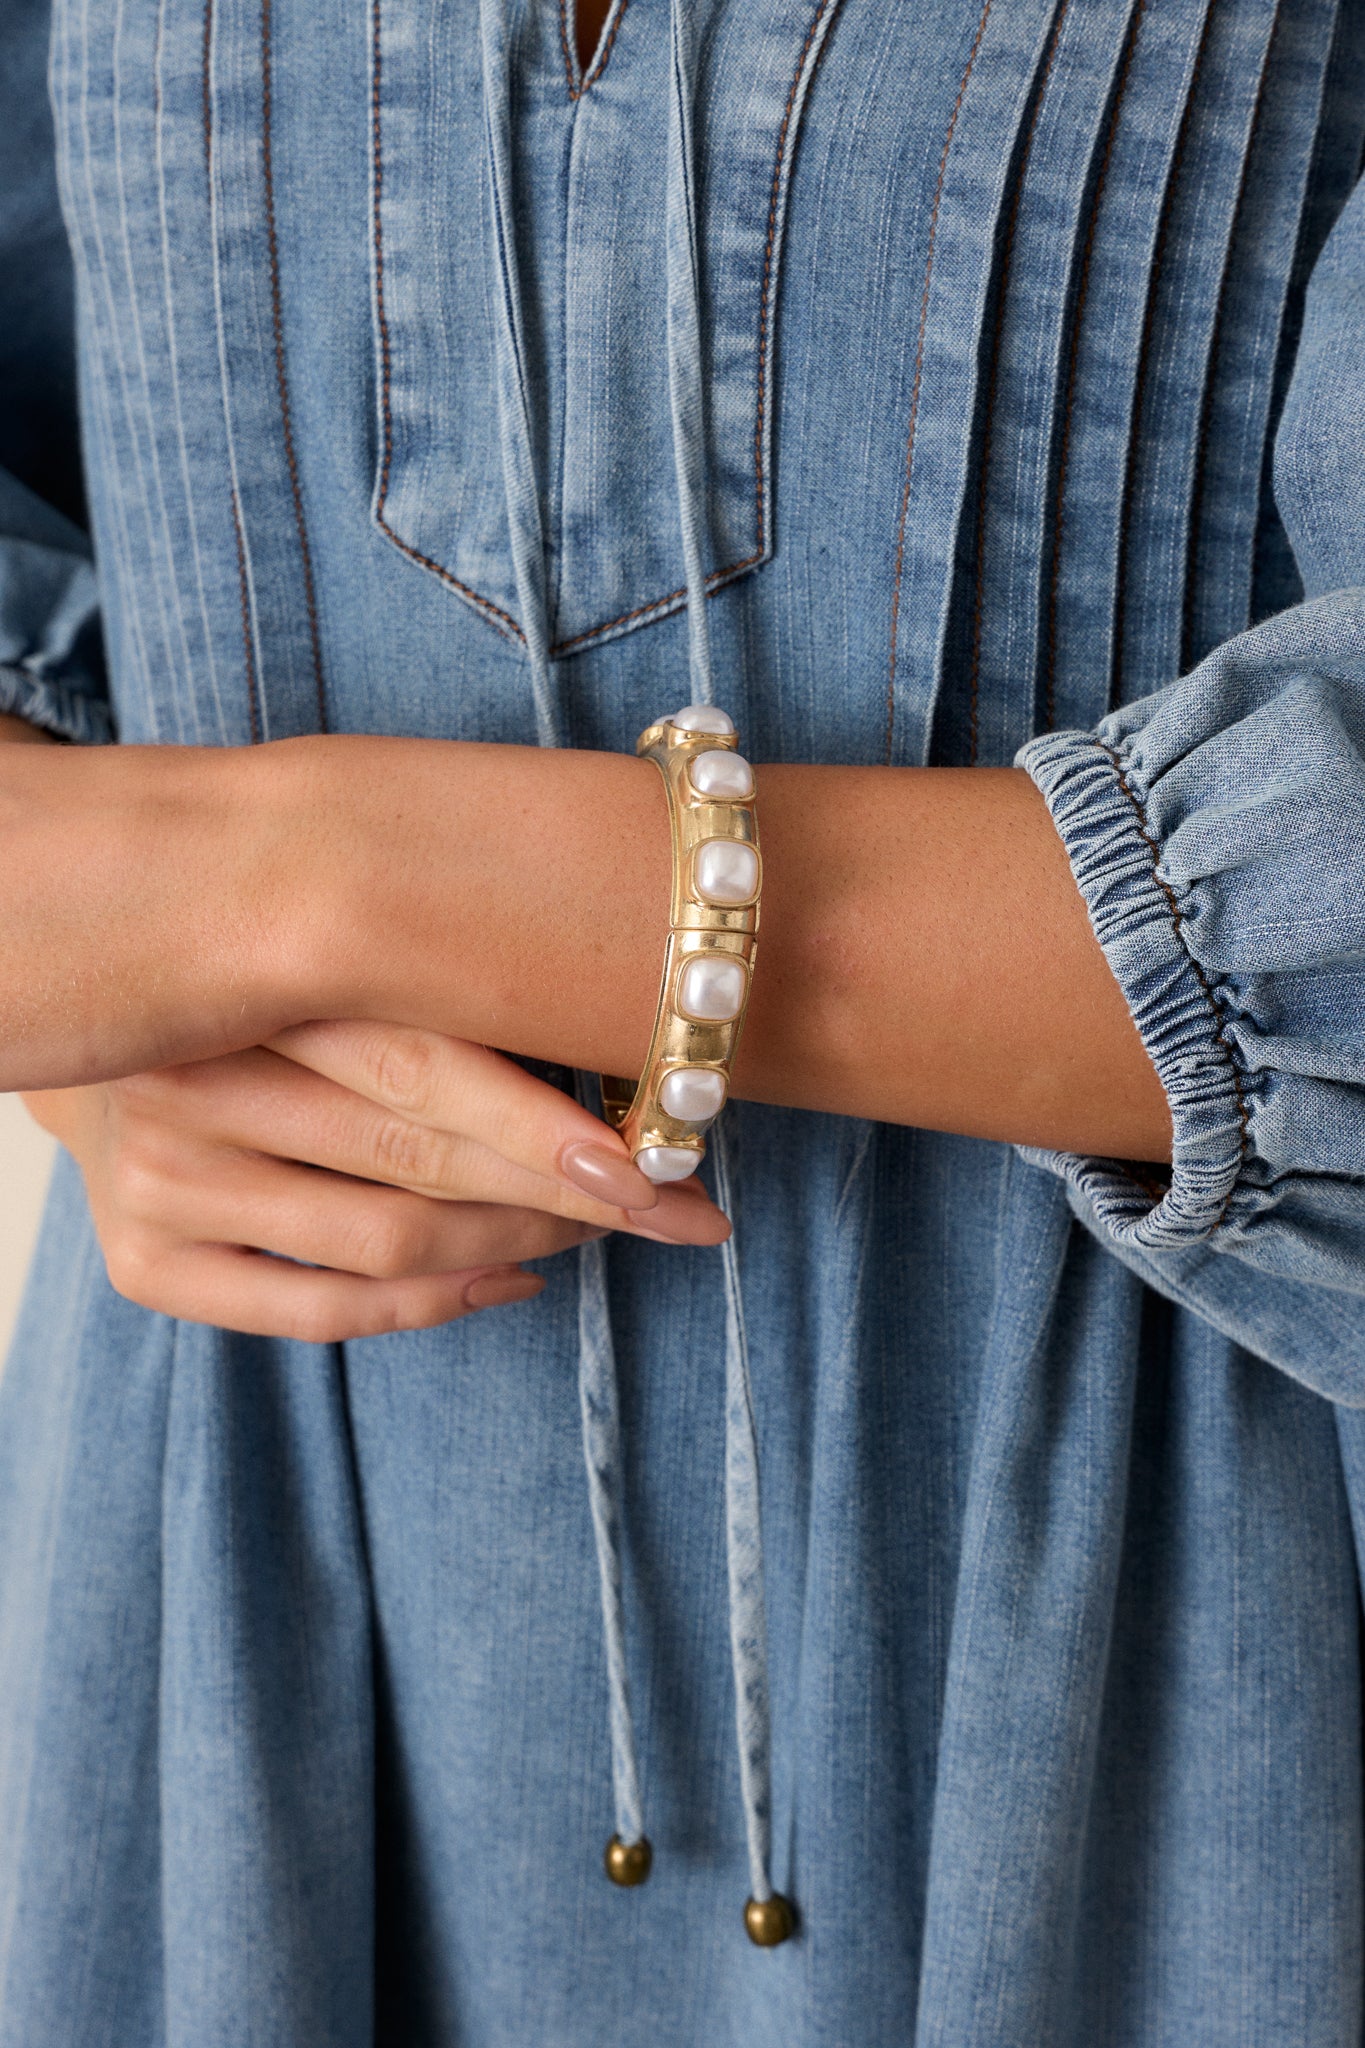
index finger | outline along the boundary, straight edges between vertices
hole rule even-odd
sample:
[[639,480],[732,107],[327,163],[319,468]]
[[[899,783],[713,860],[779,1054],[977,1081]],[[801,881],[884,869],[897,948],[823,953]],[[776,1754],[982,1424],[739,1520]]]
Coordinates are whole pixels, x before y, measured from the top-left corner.
[[342,1020],[292,1026],[268,1042],[271,1050],[416,1123],[470,1137],[523,1168],[617,1207],[636,1211],[653,1209],[659,1191],[631,1161],[622,1138],[567,1094],[530,1074],[516,1062],[484,1046],[418,1028]]

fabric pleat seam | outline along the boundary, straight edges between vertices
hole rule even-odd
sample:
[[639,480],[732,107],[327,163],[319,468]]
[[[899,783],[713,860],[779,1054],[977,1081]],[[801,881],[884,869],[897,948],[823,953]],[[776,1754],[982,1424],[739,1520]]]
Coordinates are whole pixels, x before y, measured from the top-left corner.
[[951,112],[941,152],[929,220],[925,270],[918,325],[904,465],[904,475],[896,540],[890,625],[889,665],[886,697],[884,763],[889,766],[892,758],[898,635],[906,533],[914,464],[915,445],[938,223],[949,159],[957,124],[995,0],[985,0]]
[[1137,470],[1137,448],[1144,424],[1150,361],[1158,297],[1170,231],[1170,225],[1203,66],[1218,0],[1208,0],[1172,151],[1147,275],[1142,323],[1136,359],[1137,371],[1120,495],[1108,696],[1108,709],[1114,709],[1122,702],[1127,574]]
[[1194,622],[1197,591],[1199,541],[1214,404],[1218,358],[1222,347],[1227,298],[1237,232],[1243,213],[1251,169],[1266,96],[1271,60],[1282,20],[1282,0],[1275,0],[1272,22],[1262,60],[1253,111],[1234,200],[1208,348],[1208,360],[1201,397],[1200,418],[1188,512],[1183,591],[1180,664],[1182,675],[1192,666]]
[[229,484],[229,496],[234,532],[239,589],[250,735],[252,745],[259,743],[262,735],[258,703],[259,691],[255,660],[251,616],[251,608],[246,559],[239,504],[236,489]]
[[1010,205],[1002,257],[985,398],[976,523],[976,549],[972,639],[969,679],[969,765],[976,765],[979,739],[979,692],[984,624],[984,564],[987,541],[989,481],[1000,362],[1016,236],[1027,172],[1036,132],[1055,63],[1062,30],[1070,8],[1070,0],[1060,0],[1050,35],[1044,63],[1026,133]]
[[211,66],[214,13],[214,0],[204,0],[201,52],[201,77],[203,152],[206,181],[212,182],[212,111]]
[[285,347],[280,266],[274,194],[273,151],[272,0],[261,0],[260,29],[262,97],[262,129],[261,156],[275,365],[283,447],[289,479],[295,527],[299,543],[319,731],[328,731],[319,621],[311,553],[293,430]]
[[1074,306],[1071,313],[1065,389],[1056,476],[1053,489],[1054,507],[1044,626],[1044,684],[1043,727],[1050,732],[1055,727],[1058,630],[1062,552],[1065,529],[1066,496],[1082,334],[1100,211],[1146,1],[1135,0],[1127,29],[1096,180],[1090,202]]

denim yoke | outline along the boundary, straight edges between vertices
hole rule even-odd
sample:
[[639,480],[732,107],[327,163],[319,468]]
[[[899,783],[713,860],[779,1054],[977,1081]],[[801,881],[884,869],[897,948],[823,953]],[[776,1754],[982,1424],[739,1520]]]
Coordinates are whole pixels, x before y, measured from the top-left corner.
[[[576,1402],[581,1278],[560,1258],[537,1302],[436,1330],[325,1349],[241,1338],[152,1316],[111,1293],[73,1169],[60,1168],[0,1402],[0,2045],[395,2043],[550,2048],[640,2040],[746,2048],[1355,2045],[1365,2016],[1358,1558],[1365,1503],[1365,368],[1365,5],[1351,0],[697,0],[695,93],[700,405],[687,433],[715,687],[756,760],[1025,765],[1041,789],[1173,1108],[1176,1159],[1166,1173],[739,1103],[726,1113],[736,1272],[761,1450],[772,1715],[772,1877],[798,1904],[798,1938],[766,1955],[743,1936],[746,1854],[727,1643],[723,1460],[727,1302],[717,1254],[611,1241],[600,1274],[620,1379],[624,1637],[654,1875],[626,1894],[600,1875],[611,1810],[605,1667]],[[687,531],[669,383],[669,0],[616,0],[593,65],[579,69],[567,1],[57,0],[44,140],[45,7],[18,0],[5,17],[0,459],[0,703],[75,739],[239,744],[319,729],[534,742],[538,673],[562,743],[616,749],[688,693]],[[93,550],[73,520],[73,348]]]

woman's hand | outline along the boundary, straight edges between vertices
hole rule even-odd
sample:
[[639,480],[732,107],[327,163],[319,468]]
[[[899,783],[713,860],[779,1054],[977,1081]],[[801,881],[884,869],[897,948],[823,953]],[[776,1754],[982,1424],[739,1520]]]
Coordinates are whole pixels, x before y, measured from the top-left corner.
[[621,1140],[577,1103],[494,1052],[424,1032],[345,1023],[302,1026],[263,1048],[93,1086],[28,1095],[29,1111],[75,1156],[84,1174],[95,1223],[114,1287],[143,1306],[183,1319],[258,1334],[327,1343],[445,1322],[477,1309],[529,1299],[544,1283],[518,1266],[615,1229],[674,1243],[715,1244],[729,1233],[725,1220],[697,1184],[656,1189],[631,1165]]

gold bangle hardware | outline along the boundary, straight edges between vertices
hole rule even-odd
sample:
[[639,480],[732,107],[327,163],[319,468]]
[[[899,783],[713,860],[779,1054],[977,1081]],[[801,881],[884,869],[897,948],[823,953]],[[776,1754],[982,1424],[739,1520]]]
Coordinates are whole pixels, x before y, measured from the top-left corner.
[[638,1082],[606,1074],[600,1078],[605,1119],[623,1135],[636,1165],[654,1182],[681,1180],[694,1172],[705,1153],[705,1132],[723,1105],[749,999],[759,920],[761,870],[752,768],[738,751],[738,736],[728,715],[712,706],[691,706],[646,728],[636,743],[636,755],[654,761],[664,779],[669,805],[673,870],[670,924],[654,1026],[646,1063]]

